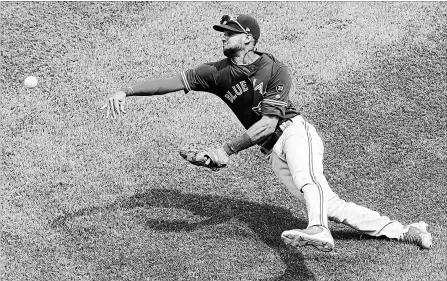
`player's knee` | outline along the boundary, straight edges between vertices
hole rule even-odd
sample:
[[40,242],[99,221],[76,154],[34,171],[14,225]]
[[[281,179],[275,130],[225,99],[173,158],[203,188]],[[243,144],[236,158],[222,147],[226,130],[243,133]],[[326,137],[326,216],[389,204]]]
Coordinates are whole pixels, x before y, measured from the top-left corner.
[[312,178],[310,174],[304,171],[300,171],[302,172],[297,172],[293,174],[293,179],[295,184],[300,191],[303,192],[303,188],[308,185],[315,185],[315,183]]

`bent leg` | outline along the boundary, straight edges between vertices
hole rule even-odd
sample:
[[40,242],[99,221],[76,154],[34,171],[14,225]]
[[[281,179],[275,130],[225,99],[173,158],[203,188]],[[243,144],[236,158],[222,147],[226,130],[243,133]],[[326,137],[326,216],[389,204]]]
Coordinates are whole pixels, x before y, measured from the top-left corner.
[[320,225],[328,228],[328,222],[327,210],[328,206],[328,198],[326,188],[321,181],[322,177],[322,165],[323,145],[313,126],[305,122],[291,125],[284,133],[283,159],[273,152],[270,160],[274,171],[280,180],[283,182],[290,192],[306,205],[308,217],[308,226]]
[[294,182],[289,168],[286,162],[273,152],[270,157],[269,160],[273,170],[280,181],[284,184],[288,191],[292,193],[296,198],[298,198],[301,203],[305,205],[306,203],[303,192],[300,191],[296,186]]

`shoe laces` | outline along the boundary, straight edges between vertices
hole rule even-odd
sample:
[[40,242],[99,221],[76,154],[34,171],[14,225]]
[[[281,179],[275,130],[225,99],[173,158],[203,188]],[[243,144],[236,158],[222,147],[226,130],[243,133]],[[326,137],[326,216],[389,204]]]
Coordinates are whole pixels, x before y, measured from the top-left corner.
[[402,241],[408,243],[414,244],[421,247],[422,248],[430,248],[432,243],[430,234],[419,229],[419,228],[412,226],[411,225],[407,232],[403,234]]
[[408,231],[405,233],[404,234],[402,239],[403,241],[411,244],[422,245],[422,239],[421,237],[422,231],[419,230],[414,227],[410,227]]

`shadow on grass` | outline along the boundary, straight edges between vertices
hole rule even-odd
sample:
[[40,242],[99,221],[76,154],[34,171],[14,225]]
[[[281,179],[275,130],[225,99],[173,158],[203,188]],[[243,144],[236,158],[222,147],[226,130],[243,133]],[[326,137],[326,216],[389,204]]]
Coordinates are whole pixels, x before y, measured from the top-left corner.
[[[198,216],[207,218],[198,222],[189,222],[185,220],[166,220],[162,218],[144,218],[145,227],[166,232],[193,231],[207,226],[220,224],[236,220],[250,228],[254,232],[257,239],[259,239],[269,247],[277,252],[286,266],[285,272],[280,276],[264,280],[315,280],[314,274],[305,266],[302,253],[287,248],[282,242],[280,238],[282,230],[297,228],[306,228],[306,222],[293,216],[289,210],[276,206],[218,196],[183,193],[177,190],[163,189],[157,189],[134,195],[126,199],[117,201],[107,206],[86,208],[73,213],[66,214],[55,219],[51,225],[55,228],[66,228],[66,221],[82,216],[90,216],[99,213],[122,210],[131,210],[137,208],[149,209],[158,208],[170,208],[186,210]],[[344,233],[342,239],[355,239],[353,235],[358,237],[358,233]],[[245,236],[250,235],[245,231],[238,231],[232,235]]]

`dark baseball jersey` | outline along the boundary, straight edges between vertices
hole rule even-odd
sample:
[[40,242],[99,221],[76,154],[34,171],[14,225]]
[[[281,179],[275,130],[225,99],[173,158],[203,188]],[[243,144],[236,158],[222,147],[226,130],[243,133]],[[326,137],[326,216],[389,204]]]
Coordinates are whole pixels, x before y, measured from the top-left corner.
[[277,116],[281,119],[292,118],[299,114],[288,98],[292,84],[292,80],[285,65],[276,59],[272,55],[265,53],[256,53],[261,56],[254,62],[248,65],[236,65],[228,58],[216,62],[200,64],[197,68],[188,70],[181,73],[183,83],[186,89],[185,92],[193,91],[201,91],[213,93],[222,99],[231,109],[246,129],[250,127],[255,123],[260,120],[263,115],[272,115]]

